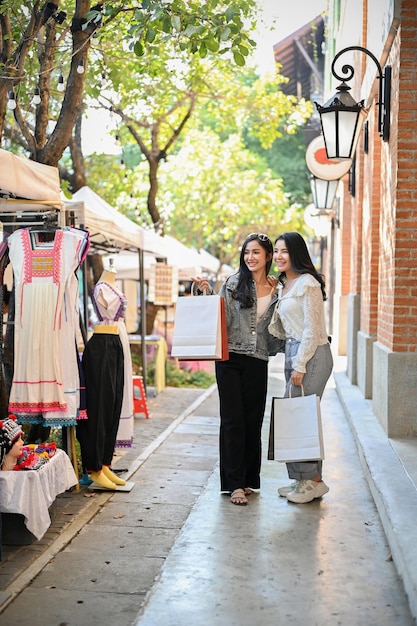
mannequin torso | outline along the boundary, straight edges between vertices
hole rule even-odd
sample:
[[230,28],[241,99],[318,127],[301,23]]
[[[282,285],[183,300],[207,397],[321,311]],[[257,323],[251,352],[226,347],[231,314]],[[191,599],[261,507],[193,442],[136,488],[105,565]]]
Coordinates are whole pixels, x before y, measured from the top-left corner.
[[[113,324],[109,324],[99,323],[94,326],[94,333],[103,334],[119,334],[119,329],[118,325]],[[99,283],[106,283],[113,286],[116,280],[116,272],[112,269],[108,270],[104,270],[98,282]]]

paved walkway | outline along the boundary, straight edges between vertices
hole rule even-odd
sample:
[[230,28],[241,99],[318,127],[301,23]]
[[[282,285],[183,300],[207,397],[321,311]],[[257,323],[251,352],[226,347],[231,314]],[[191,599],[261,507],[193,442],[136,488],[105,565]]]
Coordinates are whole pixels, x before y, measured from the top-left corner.
[[[89,626],[125,625],[150,626],[271,626],[277,624],[335,626],[410,626],[415,623],[409,608],[416,599],[405,594],[413,583],[413,561],[412,538],[415,528],[412,461],[406,470],[389,441],[391,478],[382,493],[379,487],[386,450],[367,403],[363,406],[341,373],[336,373],[328,386],[322,404],[326,448],[325,479],[331,490],[322,500],[305,505],[292,505],[275,493],[278,486],[287,483],[285,465],[264,460],[261,494],[251,496],[248,507],[235,507],[219,491],[218,468],[218,403],[216,389],[198,393],[181,412],[175,405],[184,390],[165,391],[156,398],[162,413],[171,411],[168,427],[143,449],[120,458],[119,467],[129,462],[130,478],[135,484],[131,492],[99,492],[90,499],[89,510],[81,511],[31,565],[2,590],[7,597],[0,621],[11,624]],[[398,507],[410,508],[414,526],[408,528],[409,546],[390,527],[394,497],[389,488],[398,488],[396,522],[402,532],[408,518]],[[267,416],[272,396],[283,394],[282,364],[279,357],[271,361]],[[349,419],[366,421],[365,434],[349,427]],[[266,417],[264,429],[265,457],[269,421]],[[8,560],[0,567],[0,581],[8,569]],[[402,568],[402,581],[396,569],[397,554]],[[145,430],[153,419],[137,422]],[[356,413],[345,404],[354,401]],[[375,499],[374,490],[379,492],[382,504]],[[405,548],[410,548],[408,560]]]
[[[63,549],[72,539],[97,513],[112,496],[113,492],[92,492],[86,487],[81,486],[78,491],[74,490],[59,495],[54,504],[54,513],[50,527],[42,539],[29,545],[3,545],[0,566],[0,614],[11,600],[22,591],[25,587],[59,551]],[[145,419],[144,415],[139,415],[135,420],[135,434],[133,446],[129,449],[116,451],[115,468],[129,468],[129,472],[124,476],[130,476],[153,452],[169,434],[176,423],[193,410],[194,403],[203,401],[206,392],[199,389],[185,388],[179,389],[170,387],[156,397],[149,394],[148,403],[151,419]]]

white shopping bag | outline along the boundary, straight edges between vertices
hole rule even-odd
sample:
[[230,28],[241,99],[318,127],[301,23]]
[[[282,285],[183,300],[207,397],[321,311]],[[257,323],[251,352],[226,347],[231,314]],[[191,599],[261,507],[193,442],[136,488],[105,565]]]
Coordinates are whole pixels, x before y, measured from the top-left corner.
[[228,349],[224,298],[216,295],[198,296],[181,297],[177,300],[175,314],[171,355],[181,360],[228,360]]
[[297,462],[324,459],[324,451],[320,403],[320,398],[316,395],[303,395],[299,397],[280,398],[274,397],[272,402],[269,441],[268,458],[283,462]]

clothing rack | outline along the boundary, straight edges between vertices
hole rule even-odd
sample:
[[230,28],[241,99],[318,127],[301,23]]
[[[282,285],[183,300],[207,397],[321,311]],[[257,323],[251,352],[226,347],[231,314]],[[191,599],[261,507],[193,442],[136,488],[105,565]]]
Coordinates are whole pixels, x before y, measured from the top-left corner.
[[[4,210],[5,206],[4,198],[0,200],[0,222],[3,232],[3,240],[13,232],[21,228],[29,228],[34,231],[54,232],[58,228],[65,227],[65,213],[62,209],[61,204],[45,202],[33,201],[33,205],[38,206],[38,211],[29,210],[17,211]],[[79,479],[75,440],[75,426],[71,425],[69,426],[62,426],[62,443],[65,450],[70,457],[77,479]],[[3,313],[4,303],[3,299],[4,295],[3,289],[0,289],[0,300],[1,313],[0,326],[0,335],[1,339],[0,352],[0,367],[3,368],[4,356],[3,331],[4,318]],[[32,202],[26,200],[22,200],[25,206],[28,204],[32,205]],[[13,200],[7,200],[8,208],[11,208],[9,203]],[[45,205],[50,206],[50,210],[45,210]],[[77,482],[76,489],[80,489],[79,481]],[[6,325],[12,321],[7,320]]]

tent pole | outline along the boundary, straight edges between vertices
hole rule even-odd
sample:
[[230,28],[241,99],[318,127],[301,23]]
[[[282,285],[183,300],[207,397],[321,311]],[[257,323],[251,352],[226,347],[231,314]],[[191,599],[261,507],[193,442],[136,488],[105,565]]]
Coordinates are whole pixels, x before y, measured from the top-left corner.
[[[84,341],[84,344],[86,344],[88,337],[89,316],[88,313],[88,297],[87,274],[87,256],[83,262],[81,268],[82,279],[83,293],[83,305],[84,327],[87,334],[86,338],[83,337]],[[80,225],[80,229],[85,229],[84,223]]]
[[145,296],[144,263],[144,254],[142,249],[138,249],[139,263],[140,298],[141,314],[141,347],[142,369],[142,374],[145,393],[147,396],[146,376],[147,372],[146,355],[146,303]]

